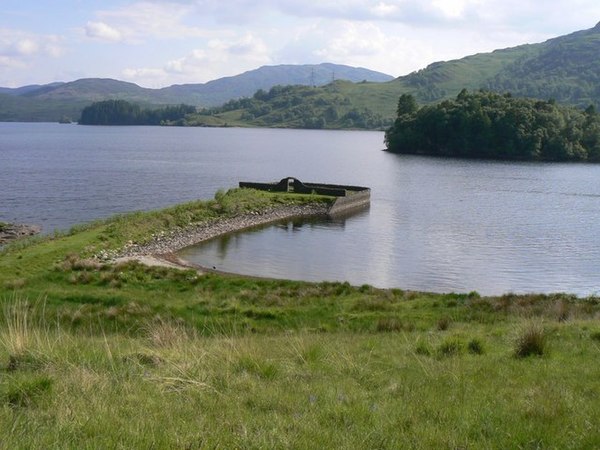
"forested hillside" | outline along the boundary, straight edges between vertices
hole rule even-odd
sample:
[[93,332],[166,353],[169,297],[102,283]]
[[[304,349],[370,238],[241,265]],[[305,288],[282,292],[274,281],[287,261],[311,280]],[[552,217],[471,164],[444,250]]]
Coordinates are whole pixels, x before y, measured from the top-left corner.
[[512,63],[507,65],[492,78],[485,83],[485,87],[491,90],[512,92],[514,95],[541,98],[552,98],[559,102],[584,107],[590,104],[600,105],[600,23],[594,28],[547,41],[531,54],[529,52]]
[[242,125],[317,129],[332,128],[382,129],[391,124],[391,120],[385,118],[380,114],[371,109],[354,105],[348,97],[340,94],[339,89],[340,82],[335,82],[327,86],[320,88],[305,86],[276,86],[267,91],[259,90],[252,97],[229,101],[221,107],[206,109],[197,114],[185,117],[185,125]]

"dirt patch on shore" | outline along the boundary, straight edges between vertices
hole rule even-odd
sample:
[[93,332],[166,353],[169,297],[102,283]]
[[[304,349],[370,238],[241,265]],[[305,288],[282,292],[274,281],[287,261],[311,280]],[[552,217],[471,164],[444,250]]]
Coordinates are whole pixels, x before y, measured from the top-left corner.
[[0,244],[4,244],[14,240],[35,235],[41,232],[41,227],[36,225],[20,224],[16,224],[10,223],[0,222]]

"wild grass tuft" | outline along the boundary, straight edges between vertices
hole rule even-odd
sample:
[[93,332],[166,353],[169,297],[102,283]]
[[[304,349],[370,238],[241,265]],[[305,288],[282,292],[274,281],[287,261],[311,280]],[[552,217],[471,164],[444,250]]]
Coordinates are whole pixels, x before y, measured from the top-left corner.
[[431,356],[433,353],[433,349],[431,345],[429,343],[419,339],[416,344],[414,350],[415,354],[425,356]]
[[458,355],[462,353],[464,349],[464,345],[462,341],[456,337],[449,337],[440,343],[437,349],[438,356],[453,356]]
[[190,332],[183,327],[182,325],[158,318],[150,324],[145,327],[145,334],[148,340],[153,347],[180,347],[190,340]]
[[14,408],[19,407],[29,407],[34,405],[39,400],[51,391],[53,380],[49,377],[45,375],[34,375],[28,377],[9,380],[8,384],[5,388],[1,395],[3,402]]
[[547,337],[546,332],[542,324],[538,322],[529,322],[520,330],[514,342],[514,355],[519,358],[522,358],[530,356],[541,356],[547,353]]
[[569,301],[561,298],[555,301],[554,306],[554,311],[556,318],[559,322],[564,322],[568,320],[571,314]]
[[398,332],[403,330],[403,324],[401,320],[395,317],[382,317],[377,320],[376,325],[376,332]]
[[16,356],[21,355],[31,348],[36,337],[35,331],[31,328],[31,307],[30,302],[15,296],[4,304],[3,311],[3,322],[2,331],[0,331],[0,344],[7,352],[10,355]]
[[451,319],[449,317],[445,316],[438,319],[436,326],[438,331],[444,331],[449,329],[451,323]]
[[473,338],[468,342],[467,347],[469,353],[476,355],[481,355],[485,353],[485,348],[483,343],[480,339],[476,338]]

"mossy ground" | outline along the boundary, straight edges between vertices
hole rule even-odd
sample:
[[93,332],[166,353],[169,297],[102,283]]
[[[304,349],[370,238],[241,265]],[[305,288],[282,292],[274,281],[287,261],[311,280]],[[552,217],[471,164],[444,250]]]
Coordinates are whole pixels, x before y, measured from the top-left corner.
[[150,268],[134,263],[115,266],[88,261],[87,257],[103,249],[113,249],[131,240],[140,242],[151,235],[196,220],[206,220],[283,201],[307,200],[235,191],[211,201],[184,205],[160,212],[138,213],[83,227],[66,235],[14,244],[0,255],[0,285],[2,306],[0,336],[0,448],[597,448],[600,444],[600,347],[599,298],[580,299],[564,294],[481,298],[477,293],[445,295],[350,286],[346,283],[309,283],[228,277],[162,268]]

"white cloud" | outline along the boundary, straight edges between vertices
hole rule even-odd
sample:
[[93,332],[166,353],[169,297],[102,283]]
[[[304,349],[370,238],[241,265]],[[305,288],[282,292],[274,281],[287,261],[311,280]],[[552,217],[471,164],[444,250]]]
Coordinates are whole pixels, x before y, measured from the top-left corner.
[[24,61],[17,59],[17,58],[4,55],[0,55],[0,67],[4,68],[21,69],[26,67],[27,66]]
[[114,42],[124,42],[138,44],[143,43],[151,39],[170,39],[201,38],[231,35],[228,31],[188,25],[186,21],[190,20],[195,10],[192,6],[175,2],[161,2],[142,1],[109,10],[102,10],[94,12],[97,20],[88,22],[85,28],[86,36]]
[[144,79],[147,80],[154,80],[164,78],[165,73],[163,69],[141,68],[136,69],[127,69],[123,70],[123,74],[127,79],[138,80]]
[[[119,78],[123,73],[126,79],[155,87],[180,82],[198,82],[238,73],[264,64],[333,62],[366,67],[396,75],[403,75],[435,61],[457,58],[473,53],[540,41],[580,29],[592,27],[600,17],[600,4],[596,0],[484,0],[314,0],[107,0],[103,2],[78,2],[76,14],[70,14],[70,7],[59,2],[45,16],[46,23],[63,36],[38,34],[34,29],[22,31],[0,29],[0,70],[0,77],[7,80],[44,78],[39,81],[55,81],[47,78],[59,73]],[[38,6],[34,0],[22,0],[12,15],[12,27],[24,30],[32,21],[28,19]],[[90,47],[91,41],[102,41],[113,45]],[[56,59],[64,54],[67,43],[70,52],[60,61]],[[99,4],[106,5],[98,10],[90,9]]]
[[15,43],[15,49],[19,55],[27,56],[32,55],[39,51],[39,45],[34,39],[30,38],[25,38],[20,40]]
[[[180,2],[187,6],[196,8],[193,12],[211,17],[220,23],[251,24],[263,23],[271,17],[276,15],[299,19],[307,18],[331,20],[371,21],[390,22],[413,27],[462,27],[484,31],[489,27],[506,29],[527,28],[536,32],[550,32],[550,29],[575,30],[583,23],[600,19],[600,6],[596,0],[547,0],[543,2],[536,0],[342,0],[323,0],[317,1],[295,0],[197,0]],[[595,23],[589,23],[590,28]]]
[[112,42],[118,42],[122,41],[124,37],[123,33],[116,29],[102,22],[91,22],[91,21],[86,24],[85,28],[85,32],[87,36],[93,39],[97,39]]
[[338,21],[332,26],[330,22],[322,21],[297,33],[277,54],[277,62],[283,63],[330,62],[365,67],[394,75],[404,74],[421,67],[432,60],[432,49],[411,36],[411,30],[396,28],[394,33],[390,32],[384,25],[367,22]]
[[129,80],[145,86],[153,87],[176,83],[197,83],[204,82],[227,75],[233,75],[271,62],[270,52],[263,40],[249,33],[247,33],[232,40],[214,39],[208,41],[204,47],[195,49],[183,57],[167,61],[161,68],[128,68],[123,71],[123,75]]
[[61,38],[54,35],[40,35],[24,31],[4,28],[0,28],[0,67],[23,68],[28,67],[31,62],[36,58],[45,57],[49,56],[55,58],[61,56],[64,52]]
[[441,12],[444,17],[451,18],[458,18],[462,17],[466,10],[469,5],[473,4],[477,4],[480,2],[474,2],[466,0],[433,0],[432,5],[433,9]]

